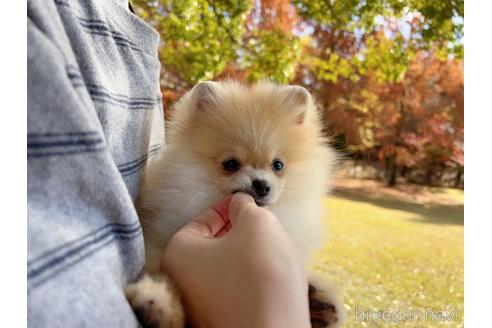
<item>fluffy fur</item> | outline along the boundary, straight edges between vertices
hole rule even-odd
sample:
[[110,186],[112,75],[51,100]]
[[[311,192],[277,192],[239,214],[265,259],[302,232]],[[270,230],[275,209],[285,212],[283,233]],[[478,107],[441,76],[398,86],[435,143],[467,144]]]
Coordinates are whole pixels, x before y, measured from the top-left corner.
[[[252,195],[258,203],[266,207],[276,214],[285,229],[294,241],[303,259],[308,263],[310,254],[320,246],[325,228],[322,221],[325,216],[322,200],[329,188],[329,179],[335,157],[322,135],[320,121],[311,96],[304,88],[297,86],[281,86],[270,83],[261,83],[250,87],[234,82],[202,82],[184,96],[175,106],[168,136],[168,146],[166,151],[149,165],[142,184],[137,206],[143,229],[146,249],[146,271],[151,274],[158,274],[162,252],[168,239],[189,220],[225,196],[238,191],[246,192]],[[232,159],[239,165],[236,170],[227,170],[224,163]],[[254,180],[261,181],[267,189],[262,194],[254,184]],[[279,170],[274,170],[274,161],[280,161],[284,166]],[[325,304],[342,304],[335,300],[327,299]]]

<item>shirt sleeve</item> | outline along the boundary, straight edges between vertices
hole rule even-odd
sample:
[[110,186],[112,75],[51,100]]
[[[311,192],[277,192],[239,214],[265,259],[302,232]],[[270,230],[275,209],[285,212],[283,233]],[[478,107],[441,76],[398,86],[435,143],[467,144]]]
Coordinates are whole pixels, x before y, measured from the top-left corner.
[[129,193],[108,148],[108,143],[85,84],[66,64],[66,58],[52,38],[28,17],[27,36],[28,49],[27,64],[28,77],[27,90],[28,123],[27,148],[28,258],[27,267],[28,297],[28,327],[136,327],[138,324],[123,294],[123,288],[130,281],[135,279],[142,269],[144,259],[143,240],[140,225]]

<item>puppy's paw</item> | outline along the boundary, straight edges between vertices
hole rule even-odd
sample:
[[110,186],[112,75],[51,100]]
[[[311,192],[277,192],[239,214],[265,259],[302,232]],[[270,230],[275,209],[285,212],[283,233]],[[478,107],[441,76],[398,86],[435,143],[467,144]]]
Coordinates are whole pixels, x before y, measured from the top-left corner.
[[126,297],[142,326],[146,328],[183,328],[185,321],[184,314],[177,291],[174,286],[165,276],[151,277],[146,275],[134,284],[128,286],[125,290]]
[[319,277],[311,275],[309,279],[309,299],[310,313],[312,328],[337,328],[342,326],[345,322],[347,314],[344,306],[339,295],[339,290],[334,286],[324,281]]

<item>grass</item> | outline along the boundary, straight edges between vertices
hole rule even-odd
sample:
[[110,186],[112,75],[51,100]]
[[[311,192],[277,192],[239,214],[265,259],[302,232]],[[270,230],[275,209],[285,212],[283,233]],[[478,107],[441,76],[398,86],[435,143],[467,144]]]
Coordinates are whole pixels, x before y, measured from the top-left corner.
[[[411,187],[411,193],[403,187],[398,193],[386,192],[384,187],[372,181],[368,186],[347,184],[342,180],[335,187],[334,194],[325,200],[330,212],[328,222],[329,242],[318,257],[314,269],[330,280],[341,286],[344,291],[344,302],[349,311],[348,327],[463,327],[464,276],[463,217],[463,191],[440,188],[429,188]],[[361,310],[396,311],[409,310],[418,312],[420,317],[414,320],[394,322],[369,320],[357,321],[355,317],[355,309]],[[423,312],[428,311],[457,311],[453,321],[433,321],[423,319]],[[438,194],[439,198],[427,197],[428,194]]]

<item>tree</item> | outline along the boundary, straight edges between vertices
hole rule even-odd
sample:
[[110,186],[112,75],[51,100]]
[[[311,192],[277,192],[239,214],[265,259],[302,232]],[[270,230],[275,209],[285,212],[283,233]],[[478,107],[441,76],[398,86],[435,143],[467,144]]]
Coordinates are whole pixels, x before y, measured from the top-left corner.
[[245,20],[251,8],[251,2],[246,0],[238,1],[175,0],[152,1],[138,0],[133,2],[138,14],[153,25],[159,33],[161,38],[161,45],[159,49],[159,54],[163,68],[163,74],[162,81],[164,89],[169,89],[179,92],[183,92],[202,80],[212,79],[224,70],[227,63],[237,59],[237,52],[242,43],[241,39],[244,29]]
[[[329,118],[335,120],[335,132],[345,133],[346,148],[352,152],[366,154],[370,157],[376,155],[385,165],[388,185],[395,185],[398,167],[413,170],[425,170],[425,182],[430,185],[434,170],[438,171],[445,167],[455,167],[459,173],[463,165],[463,119],[464,115],[463,80],[463,72],[462,63],[454,60],[443,61],[428,53],[420,53],[412,63],[402,82],[377,83],[378,76],[369,74],[362,78],[346,97],[334,103],[331,108]],[[351,129],[343,126],[336,129],[339,121],[349,121],[353,117]]]
[[456,168],[458,182],[461,178],[463,164],[463,28],[464,0],[315,0],[209,1],[205,0],[163,1],[135,0],[136,13],[151,23],[161,35],[159,54],[162,64],[161,83],[165,102],[172,102],[196,83],[208,79],[221,79],[231,77],[251,82],[268,79],[281,83],[294,83],[303,85],[312,92],[320,106],[327,133],[346,153],[369,160],[378,160],[384,163],[388,185],[394,185],[398,172],[411,173],[422,170],[429,184],[443,168]]

